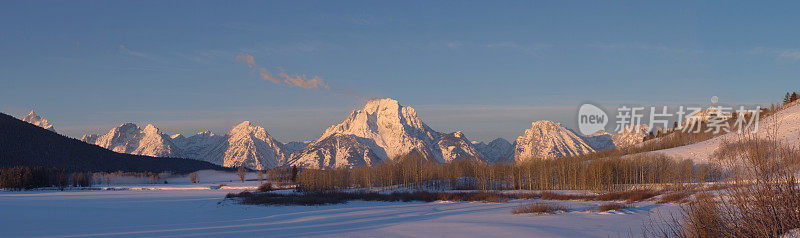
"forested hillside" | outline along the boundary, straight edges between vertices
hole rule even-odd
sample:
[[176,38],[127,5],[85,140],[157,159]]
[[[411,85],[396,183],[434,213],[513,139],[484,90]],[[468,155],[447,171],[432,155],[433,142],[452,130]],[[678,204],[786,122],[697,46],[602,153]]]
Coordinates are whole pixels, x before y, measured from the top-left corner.
[[190,172],[205,169],[230,170],[207,162],[189,159],[169,158],[160,158],[117,153],[97,146],[88,144],[76,139],[69,138],[15,118],[9,115],[0,113],[0,168],[6,168],[16,166],[24,166],[33,167],[37,166],[54,167],[68,171],[113,171],[152,172],[170,171],[176,173]]

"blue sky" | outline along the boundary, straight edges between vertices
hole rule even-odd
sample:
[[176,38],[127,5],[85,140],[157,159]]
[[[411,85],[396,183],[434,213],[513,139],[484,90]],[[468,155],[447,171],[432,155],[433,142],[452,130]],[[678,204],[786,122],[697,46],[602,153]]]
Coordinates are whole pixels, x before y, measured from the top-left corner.
[[[612,108],[622,104],[703,104],[713,95],[730,104],[765,104],[775,102],[788,90],[797,90],[800,73],[800,2],[757,3],[733,1],[704,2],[692,1],[647,2],[639,1],[510,1],[506,2],[394,1],[235,1],[38,1],[34,2],[3,2],[0,14],[0,111],[20,117],[32,108],[53,122],[59,131],[74,138],[86,133],[100,133],[124,122],[152,123],[170,133],[192,133],[207,129],[222,133],[244,119],[256,122],[281,141],[313,140],[329,125],[340,121],[369,97],[390,97],[415,108],[425,122],[441,132],[463,130],[469,139],[488,140],[497,137],[513,139],[534,120],[557,120],[573,127],[577,107],[586,101]],[[316,88],[286,83],[285,78],[322,81]],[[275,83],[260,76],[263,68]],[[241,56],[253,57],[249,65]]]

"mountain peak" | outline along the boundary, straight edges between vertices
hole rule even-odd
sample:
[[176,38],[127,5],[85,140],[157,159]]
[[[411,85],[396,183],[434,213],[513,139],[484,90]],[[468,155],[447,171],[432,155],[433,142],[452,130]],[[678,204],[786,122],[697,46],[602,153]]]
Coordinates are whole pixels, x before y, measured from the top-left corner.
[[352,135],[364,139],[366,143],[371,144],[373,150],[378,157],[383,160],[390,159],[416,151],[421,153],[425,156],[441,161],[441,153],[433,151],[437,144],[436,142],[439,138],[439,133],[434,131],[422,122],[413,108],[400,105],[398,101],[390,98],[383,99],[373,99],[367,102],[363,109],[355,110],[341,123],[327,128],[318,141],[335,134]]
[[128,122],[124,123],[117,128],[125,130],[130,130],[130,129],[134,128],[138,129],[139,127],[135,123]]
[[371,99],[365,104],[365,108],[378,107],[378,106],[383,107],[400,107],[400,105],[398,101],[391,98],[382,98],[384,99],[378,98],[373,98],[375,99]]
[[216,134],[212,132],[214,131],[209,130],[205,130],[207,131],[200,132],[195,135],[210,136],[215,136]]
[[561,127],[561,123],[556,122],[547,120],[539,120],[541,121],[536,121],[531,123],[531,127]]
[[593,152],[595,150],[586,143],[582,138],[560,124],[552,121],[537,121],[531,123],[531,128],[525,130],[521,136],[517,138],[514,158],[519,161],[535,158],[551,158],[580,155]]
[[147,124],[144,129],[144,133],[160,134],[160,130],[153,125],[151,124]]
[[29,123],[43,128],[49,130],[53,132],[55,132],[54,126],[46,119],[38,115],[33,111],[35,110],[32,110],[21,120]]
[[232,132],[235,131],[251,131],[260,127],[255,125],[255,124],[250,121],[244,121],[240,123],[233,127]]
[[160,157],[175,156],[179,155],[179,151],[173,143],[170,137],[151,124],[149,124],[143,129],[133,123],[123,123],[123,124],[110,130],[106,135],[85,135],[82,140],[116,152],[123,153]]

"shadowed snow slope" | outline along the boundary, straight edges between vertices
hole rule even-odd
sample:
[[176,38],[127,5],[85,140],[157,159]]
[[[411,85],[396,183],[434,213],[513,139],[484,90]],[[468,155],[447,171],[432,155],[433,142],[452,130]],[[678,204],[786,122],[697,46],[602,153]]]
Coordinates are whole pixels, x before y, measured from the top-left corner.
[[32,110],[31,110],[28,115],[27,115],[21,120],[51,131],[56,132],[54,126],[46,119],[38,115]]
[[590,153],[595,151],[582,138],[560,124],[550,121],[538,121],[532,123],[530,129],[525,130],[521,136],[517,138],[514,155],[515,161],[525,161],[532,158],[540,158],[547,159],[559,157],[580,155]]
[[[589,201],[552,201],[552,203],[571,208],[566,213],[545,215],[511,215],[512,208],[530,203],[526,200],[512,200],[506,203],[456,202],[381,202],[353,201],[343,204],[320,206],[257,206],[239,205],[223,199],[227,193],[242,191],[230,189],[209,190],[207,185],[204,190],[172,190],[167,187],[196,185],[170,185],[158,185],[159,190],[87,191],[52,192],[48,191],[0,192],[0,208],[3,212],[0,224],[4,237],[262,237],[518,237],[634,237],[642,235],[643,224],[652,219],[658,219],[657,214],[668,214],[681,211],[679,205],[668,204],[638,203],[622,212],[592,212],[601,203]],[[238,186],[238,181],[228,186]],[[664,222],[655,222],[661,227]]]

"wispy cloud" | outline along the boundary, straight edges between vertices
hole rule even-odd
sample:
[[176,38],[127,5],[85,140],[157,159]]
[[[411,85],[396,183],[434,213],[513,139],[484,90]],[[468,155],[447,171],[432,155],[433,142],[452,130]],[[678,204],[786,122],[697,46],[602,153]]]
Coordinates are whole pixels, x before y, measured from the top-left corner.
[[445,43],[445,46],[450,49],[457,49],[464,45],[463,44],[463,43],[456,41],[452,41]]
[[752,49],[748,51],[749,54],[756,55],[766,55],[773,56],[780,60],[785,60],[796,61],[800,60],[800,49],[788,48],[776,48],[759,46]]
[[119,51],[124,54],[132,56],[140,57],[144,58],[148,58],[149,56],[149,55],[144,53],[130,50],[126,45],[122,44],[120,44],[119,47]]
[[324,89],[329,90],[330,88],[320,77],[316,76],[309,78],[303,74],[296,74],[290,75],[286,73],[284,69],[279,68],[280,72],[277,77],[265,68],[257,65],[253,56],[248,54],[238,54],[235,59],[237,61],[245,64],[255,72],[257,72],[260,78],[267,81],[280,85],[285,85],[291,87],[298,87],[306,89]]
[[452,50],[484,50],[488,49],[495,50],[513,51],[520,53],[535,55],[540,53],[552,47],[552,45],[539,43],[528,44],[509,41],[505,41],[484,43],[457,41],[448,41],[443,43],[439,42],[431,44],[435,47],[439,48],[443,47]]
[[657,52],[671,54],[698,54],[703,52],[697,49],[684,48],[678,47],[668,46],[663,44],[655,43],[634,42],[632,43],[595,43],[587,45],[593,48],[608,50],[623,49],[629,49],[636,50]]
[[503,49],[501,48],[516,50],[524,53],[533,54],[537,53],[541,51],[552,47],[551,45],[545,44],[522,44],[514,42],[510,42],[498,42],[486,44],[486,48],[492,48]]
[[377,25],[382,24],[382,22],[380,21],[375,17],[367,15],[348,15],[344,17],[345,22],[356,25],[366,26]]
[[787,59],[795,61],[800,60],[800,50],[794,49],[786,49],[788,50],[783,50],[779,55],[778,57],[783,59]]
[[276,84],[281,84],[281,80],[277,78],[271,73],[264,68],[259,67],[258,70],[259,76],[263,79],[272,82]]

